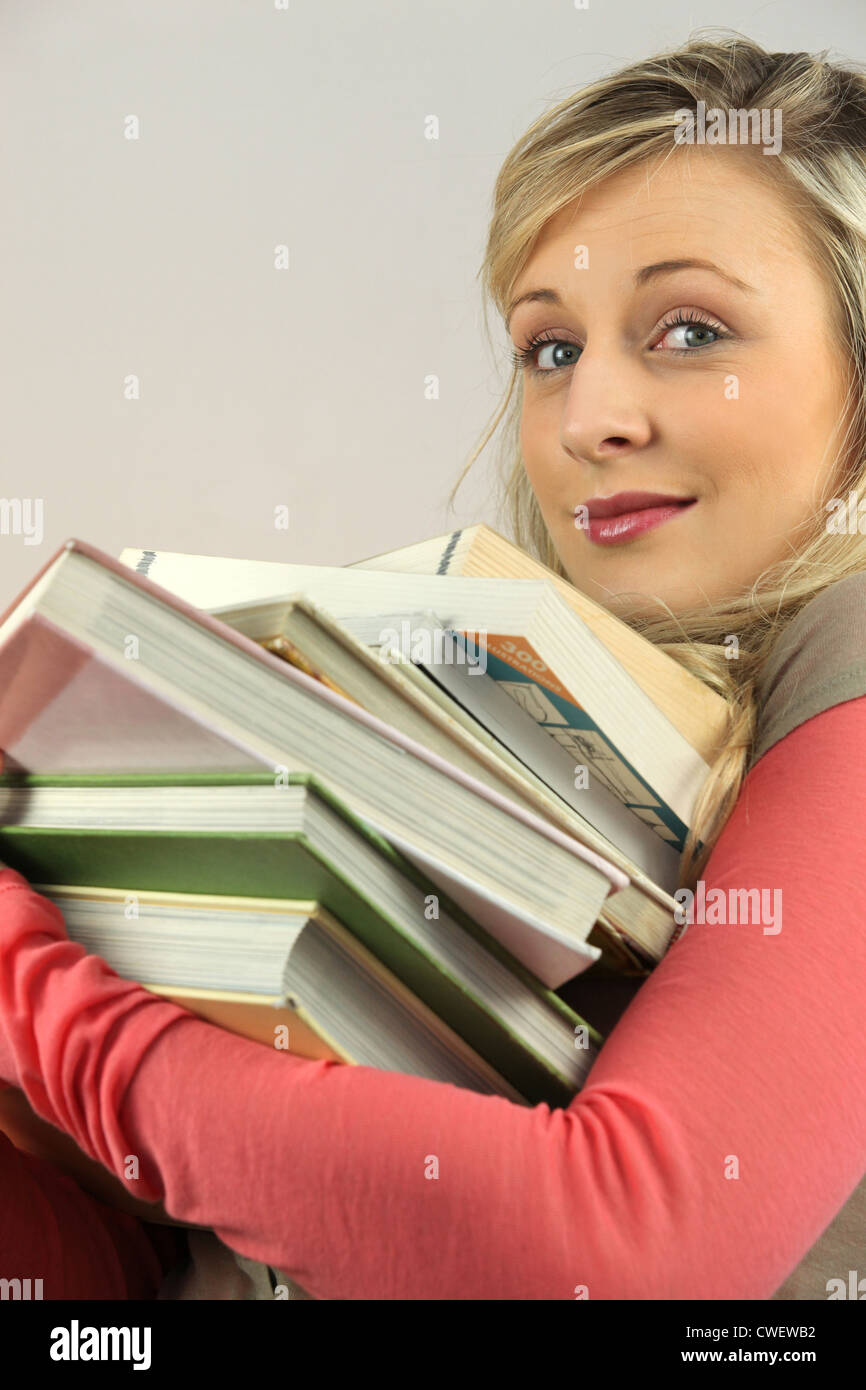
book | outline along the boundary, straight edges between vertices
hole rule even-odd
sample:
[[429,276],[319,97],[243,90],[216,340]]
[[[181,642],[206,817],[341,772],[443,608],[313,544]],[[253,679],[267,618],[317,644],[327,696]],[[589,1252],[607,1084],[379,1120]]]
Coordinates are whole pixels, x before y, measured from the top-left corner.
[[[250,603],[213,612],[219,619],[358,701],[363,707],[506,794],[536,810],[623,869],[631,885],[607,899],[600,915],[601,930],[591,936],[615,969],[646,969],[641,960],[658,961],[670,941],[679,858],[673,847],[662,840],[597,779],[577,792],[573,784],[573,758],[512,700],[505,697],[491,677],[455,660],[424,667],[395,651],[387,661],[372,645],[380,628],[377,618],[336,620],[305,597],[295,597],[273,603]],[[417,632],[434,621],[422,614],[411,618]]]
[[[298,1057],[377,1067],[436,1080],[527,1104],[527,1100],[426,1007],[318,903],[124,890],[32,883],[62,911],[69,938],[104,959],[117,972],[221,1028]],[[163,1205],[137,1200],[119,1180],[82,1152],[71,1138],[39,1118],[22,1091],[0,1087],[0,1128],[19,1149],[52,1162],[92,1195],[143,1220],[188,1227],[169,1215]]]
[[[316,778],[295,773],[278,789],[266,774],[88,777],[6,776],[0,777],[0,857],[33,883],[55,881],[72,891],[126,894],[133,914],[141,897],[155,893],[278,902],[315,899],[395,978],[526,1097],[566,1106],[584,1080],[601,1035],[443,893],[431,893],[432,883]],[[203,975],[209,961],[187,960],[184,987],[227,990],[226,979],[243,982],[245,962],[233,962],[219,981]],[[563,949],[553,974],[574,975],[571,957]],[[553,950],[544,934],[536,934],[542,950]],[[588,1049],[576,1049],[575,1037],[587,1037]]]
[[[389,650],[376,640],[388,627],[388,614],[337,621],[307,598],[295,596],[273,603],[250,603],[211,611],[224,622],[356,700],[360,705],[450,760],[472,767],[473,774],[508,795],[555,815],[562,814],[562,800],[574,814],[563,814],[569,828],[597,834],[599,853],[620,852],[666,890],[675,885],[678,862],[677,852],[624,806],[623,802],[601,783],[578,793],[561,777],[553,778],[551,767],[572,769],[573,761],[563,749],[540,732],[535,721],[503,693],[488,673],[467,663],[439,619],[420,612],[406,618],[416,636],[429,632],[428,654],[411,659],[397,647]],[[546,777],[555,779],[558,791],[554,795]],[[441,660],[432,654],[441,647]]]
[[584,944],[608,895],[629,886],[627,874],[556,827],[207,614],[91,546],[72,539],[53,556],[0,620],[0,738],[9,770],[36,773],[270,771],[277,786],[292,770],[316,773],[357,815],[446,884],[450,895],[479,908],[490,902],[552,936]]
[[[175,593],[211,612],[303,594],[341,623],[385,614],[399,630],[409,613],[429,611],[467,646],[483,652],[485,668],[508,695],[522,705],[550,737],[555,737],[573,756],[679,852],[684,846],[696,800],[710,770],[707,762],[549,579],[466,577],[249,561],[126,549],[120,561],[140,573],[143,569]],[[664,659],[678,690],[685,671],[648,642],[626,629],[651,663]]]
[[531,1103],[409,990],[330,913],[316,901],[194,894],[54,884],[32,885],[62,911],[69,938],[103,960],[118,973],[210,1020],[273,1048],[306,1058],[369,1066],[445,1082],[485,1094],[498,1094],[520,1103]]
[[[413,1003],[404,1017],[435,1035],[458,1038],[439,1018],[446,1015],[512,1074],[519,1086],[513,1090],[493,1067],[495,1093],[565,1105],[582,1084],[602,1041],[602,1035],[444,898],[434,918],[424,915],[431,885],[387,843],[310,776],[294,774],[277,798],[270,776],[143,776],[133,779],[91,776],[53,778],[6,773],[0,780],[0,855],[61,907],[70,937],[102,955],[113,967],[219,1027],[273,1047],[276,1028],[286,1026],[294,1055],[349,1061],[346,1053],[296,1006],[271,1007],[277,996],[238,990],[236,984],[250,982],[242,960],[221,961],[221,979],[200,972],[212,968],[214,947],[209,927],[207,948],[187,953],[183,971],[172,966],[184,939],[141,941],[145,955],[130,955],[130,941],[110,944],[131,911],[138,931],[151,903],[231,902],[211,891],[246,893],[250,884],[271,895],[270,907],[288,890],[321,895],[352,927],[352,951],[363,952],[381,976],[375,1001],[356,995],[340,1005],[337,1019],[375,1017],[380,1054],[354,1054],[350,1061],[402,1069],[400,1057],[381,1052],[383,1026],[388,1040],[388,1000],[381,997],[381,981]],[[0,1127],[18,1148],[53,1163],[96,1198],[144,1220],[182,1226],[160,1205],[136,1199],[116,1177],[86,1156],[69,1137],[37,1117],[22,1092],[0,1087]],[[438,1013],[424,1007],[378,963],[388,959],[435,1004]],[[111,904],[111,918],[82,931],[82,908],[100,899]],[[209,889],[212,895],[151,891],[153,884],[177,889]],[[71,881],[59,886],[39,881],[56,872]],[[472,1069],[455,1077],[457,1084],[472,1084]]]
[[582,621],[586,623],[632,677],[707,763],[711,762],[724,742],[728,716],[727,703],[713,690],[628,625],[548,567],[485,524],[477,524],[349,564],[348,568],[408,573],[510,578],[545,578]]
[[[477,524],[350,563],[343,568],[405,574],[546,580],[591,630],[706,762],[710,763],[725,740],[728,715],[726,702],[714,691],[628,625],[556,573],[486,524]],[[278,562],[251,561],[126,547],[121,554],[121,561],[162,582],[179,576],[183,587],[196,586],[191,601],[205,608],[270,596],[255,584],[259,565],[277,566]]]

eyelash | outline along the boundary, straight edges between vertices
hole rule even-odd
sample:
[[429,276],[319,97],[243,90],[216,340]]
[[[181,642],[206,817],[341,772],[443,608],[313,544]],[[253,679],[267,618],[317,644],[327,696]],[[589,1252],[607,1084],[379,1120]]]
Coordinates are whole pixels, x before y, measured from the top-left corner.
[[[515,366],[522,369],[527,368],[535,375],[551,375],[575,363],[547,369],[538,368],[534,362],[535,355],[542,346],[552,343],[578,348],[579,345],[553,335],[541,334],[532,339],[525,347],[512,350],[511,357]],[[672,317],[662,320],[659,326],[667,330],[682,326],[698,326],[708,328],[719,335],[716,341],[722,341],[729,336],[716,321],[701,313],[678,310]],[[714,347],[716,343],[708,343],[695,348],[674,348],[666,350],[677,355],[694,355],[707,348]]]

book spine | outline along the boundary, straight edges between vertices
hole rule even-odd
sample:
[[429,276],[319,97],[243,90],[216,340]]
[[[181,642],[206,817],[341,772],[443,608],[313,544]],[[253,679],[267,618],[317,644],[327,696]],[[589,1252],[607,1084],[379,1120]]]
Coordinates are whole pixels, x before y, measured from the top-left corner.
[[446,575],[449,573],[452,559],[457,545],[462,534],[462,529],[451,533],[451,534],[442,552],[439,563],[435,571],[437,575]]

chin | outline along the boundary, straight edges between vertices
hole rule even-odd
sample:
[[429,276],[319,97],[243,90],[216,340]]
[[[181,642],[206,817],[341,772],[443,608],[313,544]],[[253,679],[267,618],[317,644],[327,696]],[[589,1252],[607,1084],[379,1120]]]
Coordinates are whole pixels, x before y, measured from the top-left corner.
[[675,594],[665,591],[663,586],[652,593],[626,591],[621,594],[607,595],[597,601],[611,613],[625,622],[648,618],[669,616],[658,599],[663,600],[675,614],[684,607]]
[[669,616],[662,604],[667,604],[675,615],[706,603],[706,595],[698,589],[693,590],[687,583],[671,584],[670,578],[660,577],[658,584],[654,586],[644,573],[632,589],[624,583],[617,584],[613,581],[595,580],[588,575],[570,570],[569,575],[572,584],[596,603],[624,621]]

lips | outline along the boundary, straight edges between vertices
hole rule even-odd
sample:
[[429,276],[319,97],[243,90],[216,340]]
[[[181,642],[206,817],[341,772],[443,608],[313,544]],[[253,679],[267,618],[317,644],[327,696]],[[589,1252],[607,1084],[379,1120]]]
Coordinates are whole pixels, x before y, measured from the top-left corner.
[[587,514],[590,520],[621,515],[651,508],[689,504],[697,499],[639,491],[627,491],[604,498],[600,497],[591,499],[586,503]]
[[[680,516],[696,504],[697,499],[642,492],[623,492],[608,498],[595,498],[585,504],[588,515],[585,525],[587,538],[591,544],[604,546],[617,545],[635,539]],[[575,508],[575,525],[582,525],[579,508]]]

